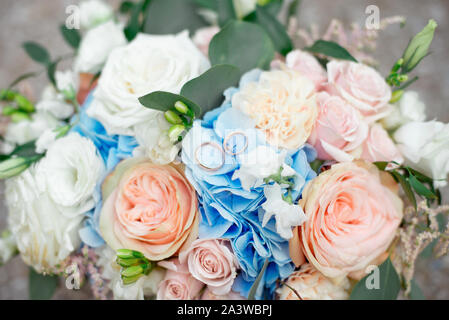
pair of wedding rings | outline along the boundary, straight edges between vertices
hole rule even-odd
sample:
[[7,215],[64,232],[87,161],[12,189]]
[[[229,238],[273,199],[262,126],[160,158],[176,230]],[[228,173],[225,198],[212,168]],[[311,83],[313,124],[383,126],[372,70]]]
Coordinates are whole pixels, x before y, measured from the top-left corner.
[[[195,159],[197,164],[203,169],[207,171],[217,171],[223,167],[225,163],[225,153],[229,155],[234,156],[238,155],[244,152],[248,147],[248,137],[244,132],[240,131],[235,131],[225,137],[225,138],[221,147],[218,143],[212,142],[206,142],[201,144],[195,151]],[[219,165],[215,167],[209,167],[200,162],[199,153],[205,146],[209,146],[219,151],[221,155],[221,161]],[[235,151],[232,146],[229,146],[229,142],[231,138],[236,136],[243,136],[245,140],[243,147],[239,151]]]

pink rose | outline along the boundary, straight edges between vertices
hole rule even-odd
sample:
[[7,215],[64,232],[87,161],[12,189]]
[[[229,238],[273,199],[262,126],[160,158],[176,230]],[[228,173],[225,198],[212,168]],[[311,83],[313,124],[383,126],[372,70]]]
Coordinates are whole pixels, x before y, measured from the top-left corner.
[[314,128],[308,142],[313,145],[317,151],[319,159],[328,160],[335,160],[340,162],[351,161],[361,155],[362,151],[362,142],[366,139],[368,132],[368,126],[361,116],[357,109],[354,108],[338,96],[332,96],[325,92],[317,93],[318,117]]
[[100,218],[100,231],[107,244],[114,250],[125,248],[142,252],[149,259],[155,261],[163,260],[177,253],[183,245],[187,247],[197,238],[198,230],[198,220],[197,203],[195,191],[184,176],[181,168],[173,165],[156,165],[145,159],[134,158],[122,161],[105,181],[102,188],[104,203]]
[[374,124],[370,129],[368,137],[363,144],[363,148],[362,159],[372,162],[383,161],[394,161],[398,163],[403,163],[404,160],[398,149],[384,128],[379,124]]
[[340,96],[356,108],[366,117],[373,121],[380,118],[390,111],[388,104],[391,98],[391,89],[382,76],[374,69],[363,64],[347,61],[332,61],[327,64],[328,78],[327,90],[332,93]]
[[240,294],[233,291],[230,291],[228,294],[224,295],[217,295],[213,294],[209,288],[206,288],[204,292],[201,297],[201,300],[248,300],[240,295]]
[[211,27],[206,27],[198,29],[192,39],[194,43],[197,47],[204,55],[208,56],[209,45],[212,39],[220,30],[220,28],[216,26],[209,26]]
[[233,254],[227,241],[198,239],[187,249],[180,252],[179,259],[182,264],[187,263],[191,275],[200,281],[208,285],[212,292],[217,295],[225,295],[229,292],[236,276],[238,264],[234,254]]
[[294,50],[287,54],[286,59],[286,66],[297,71],[307,78],[312,81],[315,85],[316,90],[319,91],[324,83],[327,81],[327,75],[325,70],[316,59],[314,56],[306,52],[299,50]]
[[167,271],[164,280],[159,285],[157,295],[157,300],[193,300],[199,298],[199,294],[204,285],[189,274],[188,268],[185,264],[181,264],[177,259],[172,260],[162,261],[158,263],[158,265],[167,269]]
[[398,185],[390,175],[380,171],[373,165],[361,160],[354,162],[346,162],[333,165],[330,169],[322,173],[306,186],[299,204],[303,207],[307,220],[303,225],[295,229],[294,236],[290,241],[290,254],[294,263],[299,266],[305,262],[305,258],[319,271],[326,277],[335,278],[337,283],[347,276],[356,276],[369,265],[374,263],[387,250],[395,235],[402,218],[403,203],[397,194],[398,190]]

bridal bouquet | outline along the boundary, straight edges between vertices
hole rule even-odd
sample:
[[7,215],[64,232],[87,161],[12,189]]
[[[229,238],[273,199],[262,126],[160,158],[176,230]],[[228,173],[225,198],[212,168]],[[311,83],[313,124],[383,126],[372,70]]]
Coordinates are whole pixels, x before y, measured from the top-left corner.
[[[100,0],[83,1],[60,29],[74,53],[54,59],[42,45],[29,41],[22,46],[50,80],[36,103],[25,80],[42,72],[33,72],[20,77],[0,93],[4,126],[1,149],[0,177],[4,179],[9,228],[0,239],[0,262],[4,263],[17,253],[30,268],[30,298],[50,298],[59,280],[70,290],[89,284],[95,298],[141,299],[396,299],[399,295],[411,298],[423,298],[414,278],[414,263],[424,250],[442,256],[448,252],[449,234],[439,189],[445,185],[449,167],[449,125],[436,120],[426,121],[425,105],[409,86],[416,81],[412,71],[426,57],[437,25],[432,19],[409,43],[388,74],[380,74],[372,54],[378,31],[394,23],[405,23],[401,16],[381,20],[376,31],[355,26],[349,33],[337,19],[321,37],[316,30],[299,29],[293,15],[297,1],[225,0],[220,1],[180,0],[124,1],[117,12]],[[63,72],[58,64],[71,57],[73,64]]]

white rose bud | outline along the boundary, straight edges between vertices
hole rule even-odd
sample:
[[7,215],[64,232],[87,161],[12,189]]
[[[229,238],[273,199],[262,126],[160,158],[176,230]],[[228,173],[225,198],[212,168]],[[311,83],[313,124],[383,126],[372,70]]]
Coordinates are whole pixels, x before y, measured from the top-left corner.
[[426,116],[425,112],[426,108],[425,104],[420,100],[418,92],[412,91],[408,91],[403,94],[401,98],[397,103],[393,105],[391,113],[381,120],[381,122],[385,129],[389,130],[393,130],[409,122],[416,121],[420,122],[425,120]]
[[74,108],[72,104],[66,102],[63,94],[58,93],[52,85],[48,85],[44,90],[40,101],[37,103],[36,108],[39,111],[47,112],[54,116],[55,118],[60,119],[66,119],[70,117],[74,112]]
[[89,0],[81,2],[79,7],[80,9],[80,21],[82,29],[90,29],[113,18],[114,14],[111,6],[104,2],[99,0]]

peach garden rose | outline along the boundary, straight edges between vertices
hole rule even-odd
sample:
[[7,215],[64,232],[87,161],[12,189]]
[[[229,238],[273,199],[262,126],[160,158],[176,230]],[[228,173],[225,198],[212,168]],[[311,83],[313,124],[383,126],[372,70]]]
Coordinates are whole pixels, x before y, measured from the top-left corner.
[[342,280],[346,276],[356,276],[369,265],[378,261],[388,248],[394,237],[402,218],[403,203],[397,194],[398,186],[390,175],[384,172],[380,172],[373,164],[362,161],[335,164],[329,170],[322,173],[306,187],[299,203],[303,207],[307,220],[303,225],[295,229],[294,236],[290,242],[290,254],[294,263],[298,266],[305,262],[305,258],[319,271],[326,277]]
[[198,220],[197,203],[195,191],[184,176],[181,169],[174,165],[161,165],[153,164],[149,160],[135,158],[122,161],[105,181],[102,190],[104,203],[100,218],[100,231],[107,244],[114,250],[125,248],[142,252],[150,260],[157,261],[165,259],[177,253],[184,244],[187,248],[197,237],[198,231]]

